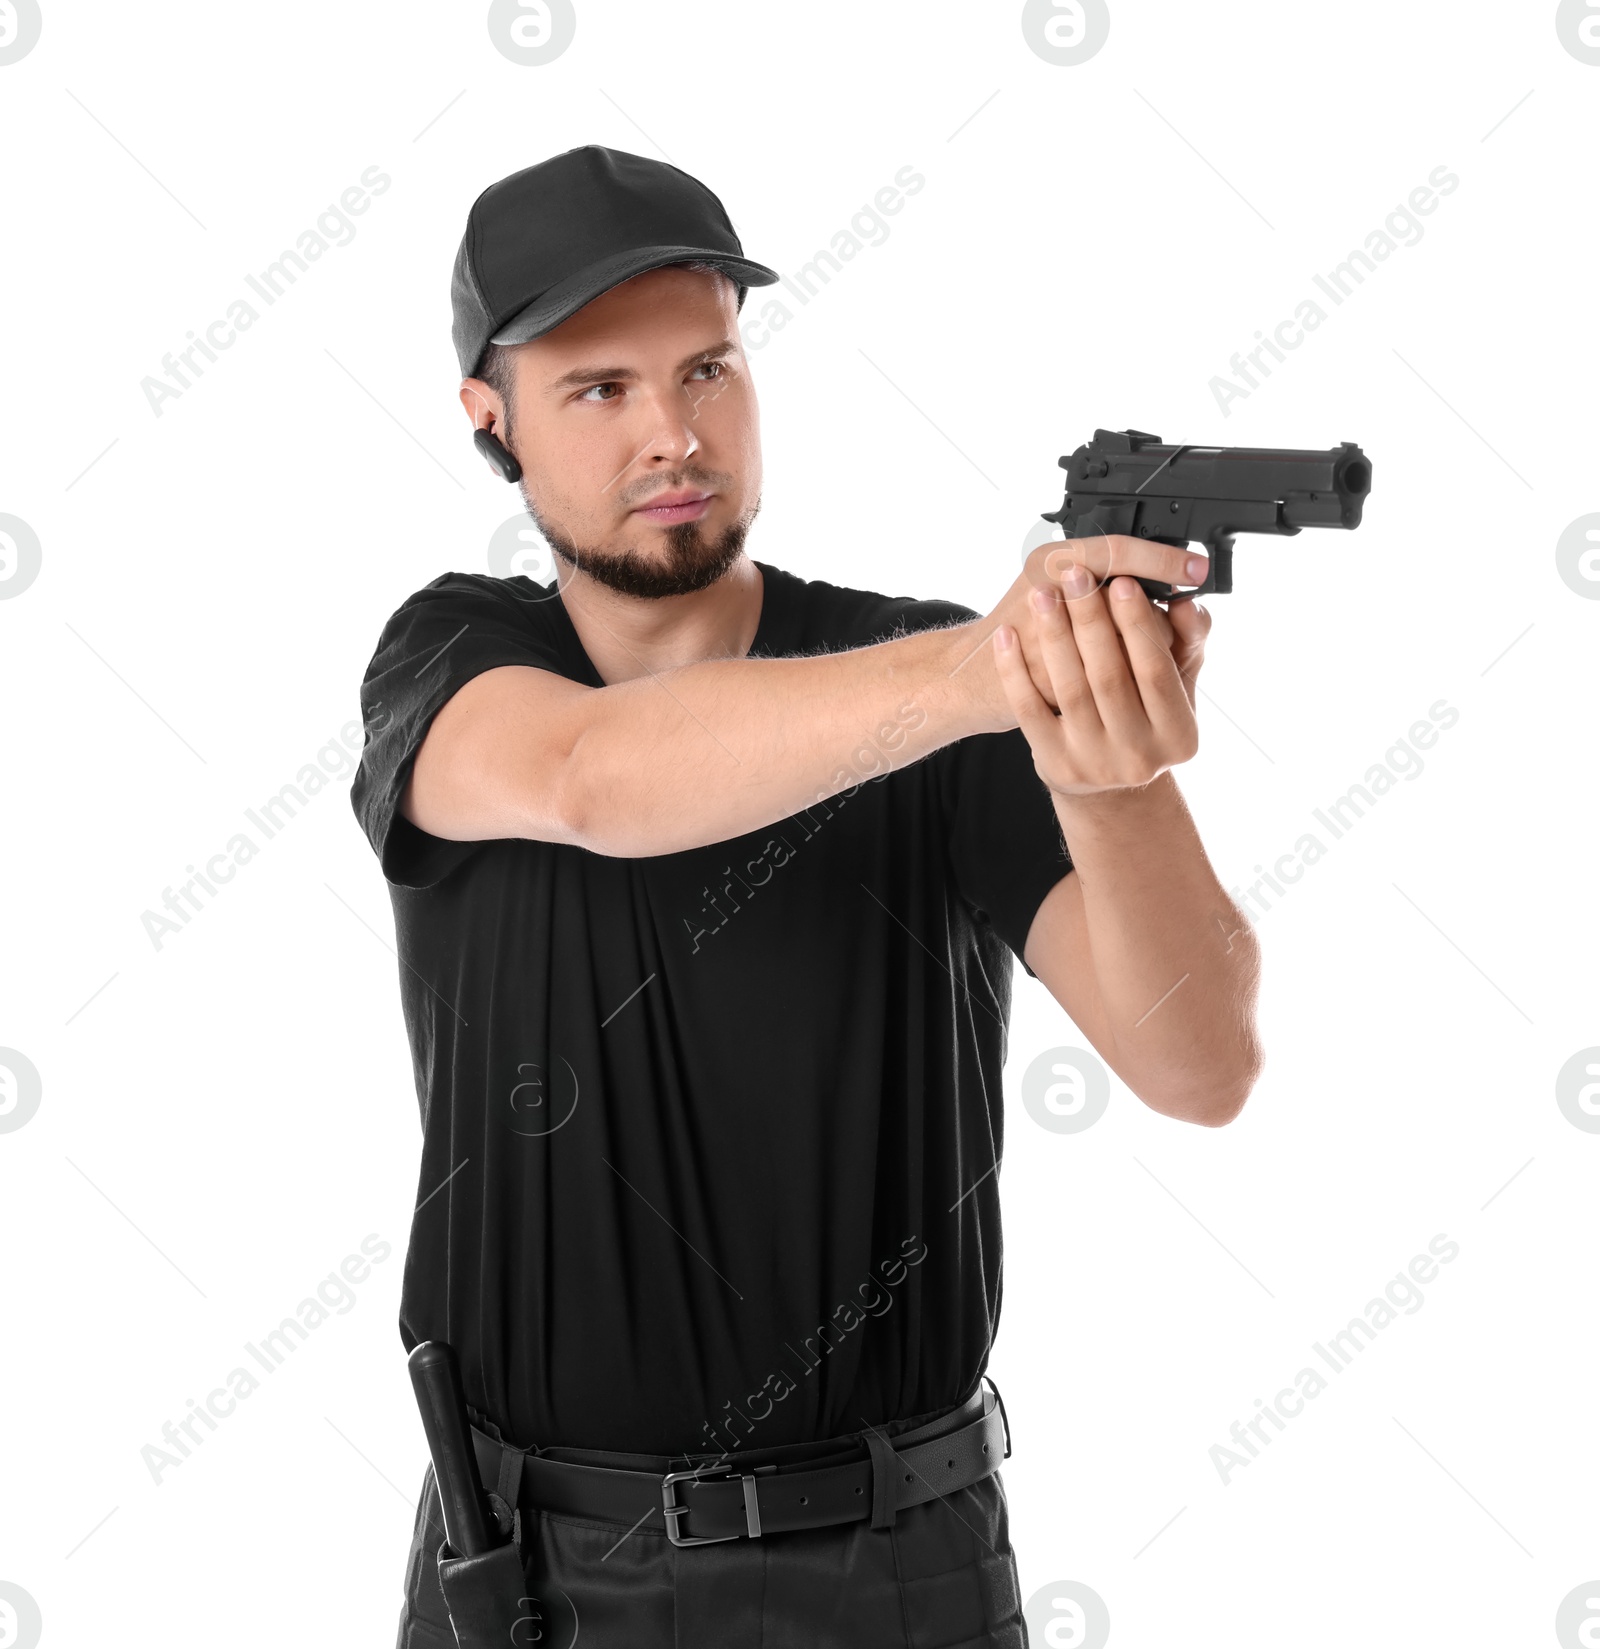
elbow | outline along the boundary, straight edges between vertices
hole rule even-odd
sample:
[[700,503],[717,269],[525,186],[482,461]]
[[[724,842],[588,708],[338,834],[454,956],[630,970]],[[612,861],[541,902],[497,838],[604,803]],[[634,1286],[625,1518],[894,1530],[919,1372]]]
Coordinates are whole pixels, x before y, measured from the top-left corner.
[[1210,1128],[1219,1128],[1236,1120],[1259,1079],[1264,1066],[1264,1057],[1258,1042],[1253,1040],[1241,1055],[1212,1063],[1203,1071],[1189,1070],[1181,1084],[1163,1088],[1156,1094],[1140,1094],[1147,1104],[1166,1116]]
[[1255,1001],[1260,971],[1260,950],[1252,934],[1247,948],[1242,987],[1233,1018],[1234,1030],[1212,1059],[1203,1092],[1196,1097],[1191,1119],[1207,1127],[1221,1127],[1236,1120],[1261,1077],[1265,1064],[1265,1052],[1256,1021]]
[[1257,1083],[1264,1067],[1264,1057],[1258,1044],[1250,1049],[1248,1058],[1237,1072],[1213,1080],[1204,1093],[1194,1097],[1188,1112],[1189,1119],[1203,1126],[1215,1128],[1224,1126],[1236,1120]]
[[1249,1093],[1249,1088],[1230,1091],[1224,1094],[1211,1096],[1204,1107],[1190,1113],[1188,1119],[1202,1126],[1213,1128],[1220,1128],[1236,1120],[1243,1108]]
[[576,742],[565,753],[556,766],[554,779],[538,811],[548,814],[556,840],[604,854],[608,849],[594,840],[596,821],[592,789],[586,782],[585,764],[578,758]]
[[553,829],[558,840],[604,857],[623,858],[648,857],[676,850],[676,844],[670,843],[659,818],[640,807],[637,772],[629,772],[625,783],[609,772],[597,748],[584,749],[586,733],[580,730],[558,764],[548,801],[541,799],[540,807],[551,812]]
[[585,731],[580,727],[558,743],[556,760],[531,782],[523,807],[527,835],[601,852],[612,851],[594,840],[597,825],[594,790],[590,765],[579,754]]

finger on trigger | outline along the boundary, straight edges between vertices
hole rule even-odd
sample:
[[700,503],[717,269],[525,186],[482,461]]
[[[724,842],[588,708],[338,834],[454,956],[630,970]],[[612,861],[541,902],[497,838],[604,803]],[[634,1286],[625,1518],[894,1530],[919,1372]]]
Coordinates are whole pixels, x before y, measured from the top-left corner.
[[1177,587],[1201,584],[1207,576],[1209,561],[1204,552],[1185,545],[1163,543],[1154,539],[1113,533],[1090,539],[1070,541],[1073,557],[1089,566],[1099,580],[1106,581],[1121,575],[1141,577],[1164,582]]

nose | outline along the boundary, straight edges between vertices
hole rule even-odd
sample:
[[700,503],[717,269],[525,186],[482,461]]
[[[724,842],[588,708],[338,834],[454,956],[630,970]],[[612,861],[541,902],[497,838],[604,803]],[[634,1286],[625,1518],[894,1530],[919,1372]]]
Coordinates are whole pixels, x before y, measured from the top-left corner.
[[652,393],[641,399],[641,416],[646,424],[640,435],[641,445],[640,461],[653,466],[682,464],[698,452],[701,444],[695,429],[696,406],[687,386],[678,386],[674,391]]

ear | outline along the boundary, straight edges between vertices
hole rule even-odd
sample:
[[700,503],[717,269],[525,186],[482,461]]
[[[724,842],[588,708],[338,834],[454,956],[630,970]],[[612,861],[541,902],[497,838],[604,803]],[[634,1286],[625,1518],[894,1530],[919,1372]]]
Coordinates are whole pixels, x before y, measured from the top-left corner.
[[459,392],[459,399],[476,430],[502,426],[504,422],[504,408],[499,396],[484,380],[469,377],[463,380]]

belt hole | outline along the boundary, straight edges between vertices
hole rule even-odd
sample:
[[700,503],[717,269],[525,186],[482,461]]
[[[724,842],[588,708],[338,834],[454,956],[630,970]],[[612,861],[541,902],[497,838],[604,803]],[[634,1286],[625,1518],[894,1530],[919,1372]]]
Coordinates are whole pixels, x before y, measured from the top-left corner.
[[955,1463],[953,1459],[947,1462],[947,1467],[953,1470]]
[[907,1473],[903,1479],[908,1482],[912,1481],[912,1473]]
[[863,1489],[858,1486],[854,1492],[858,1495],[863,1494]]
[[982,1451],[985,1455],[989,1452],[988,1445],[984,1444],[982,1447]]
[[803,1495],[799,1497],[799,1502],[802,1506],[808,1504],[808,1498]]

